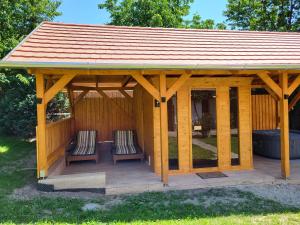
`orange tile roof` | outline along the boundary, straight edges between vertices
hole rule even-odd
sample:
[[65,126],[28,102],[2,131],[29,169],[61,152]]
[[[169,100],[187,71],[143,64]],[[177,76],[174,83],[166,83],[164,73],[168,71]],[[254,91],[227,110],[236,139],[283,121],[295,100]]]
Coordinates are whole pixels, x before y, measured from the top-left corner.
[[75,67],[124,68],[185,68],[244,67],[266,67],[271,66],[300,68],[300,33],[276,32],[225,31],[211,30],[156,28],[130,27],[99,25],[85,25],[44,22],[35,30],[6,57],[2,61],[2,63],[13,64],[51,66],[64,67],[62,66]]

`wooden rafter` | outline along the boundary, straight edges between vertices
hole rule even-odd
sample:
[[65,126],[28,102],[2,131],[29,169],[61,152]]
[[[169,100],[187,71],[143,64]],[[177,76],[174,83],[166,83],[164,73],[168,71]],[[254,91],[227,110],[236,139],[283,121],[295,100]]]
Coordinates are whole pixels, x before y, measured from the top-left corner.
[[169,100],[180,88],[191,76],[192,74],[189,72],[185,72],[187,73],[182,74],[175,82],[167,91],[166,96],[167,100]]
[[300,76],[299,74],[296,78],[288,88],[288,95],[290,95],[295,91],[298,86],[299,88],[300,82]]
[[73,74],[70,74],[72,75],[67,74],[65,75],[64,75],[48,90],[45,94],[44,99],[44,103],[46,104],[60,91],[77,75]]
[[124,87],[129,83],[132,78],[131,76],[127,76],[122,80],[121,85],[123,87]]
[[277,95],[280,100],[282,96],[281,92],[282,93],[280,86],[271,78],[267,72],[262,72],[257,74],[271,90]]
[[142,73],[133,73],[132,76],[148,93],[152,95],[155,99],[160,100],[160,94],[158,90],[144,77]]
[[121,89],[119,91],[127,100],[132,101],[133,98],[125,91],[125,90]]
[[289,104],[288,109],[289,107],[289,111],[291,111],[298,102],[300,99],[300,92],[298,92],[294,97]]
[[87,96],[85,95],[90,91],[88,90],[84,90],[83,92],[79,94],[79,96],[75,99],[74,104],[75,105],[79,102],[85,97],[83,96]]

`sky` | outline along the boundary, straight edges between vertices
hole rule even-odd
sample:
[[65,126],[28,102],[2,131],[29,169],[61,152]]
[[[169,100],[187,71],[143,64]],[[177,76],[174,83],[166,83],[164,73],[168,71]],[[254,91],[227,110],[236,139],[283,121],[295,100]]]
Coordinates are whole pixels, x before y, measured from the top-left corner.
[[[63,0],[59,10],[63,14],[55,19],[56,22],[74,23],[89,24],[105,24],[110,22],[109,13],[104,10],[98,9],[98,4],[105,1],[103,0]],[[225,18],[223,16],[223,12],[226,6],[227,0],[194,0],[190,10],[190,14],[199,13],[203,19],[214,19],[216,23],[225,21]]]

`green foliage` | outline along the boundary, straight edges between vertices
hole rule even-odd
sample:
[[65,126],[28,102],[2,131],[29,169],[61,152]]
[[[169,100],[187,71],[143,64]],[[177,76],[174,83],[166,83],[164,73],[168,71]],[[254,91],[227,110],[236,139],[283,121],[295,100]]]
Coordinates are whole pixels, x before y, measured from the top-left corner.
[[202,20],[199,14],[194,15],[192,21],[184,20],[184,17],[188,15],[190,7],[194,0],[120,0],[122,1],[114,0],[106,0],[105,2],[99,5],[99,9],[106,9],[110,13],[111,19],[110,24],[115,25],[131,26],[154,27],[167,27],[176,28],[181,27],[201,29],[227,29],[224,23],[216,24],[212,19]]
[[[22,70],[0,70],[0,126],[3,131],[10,134],[25,136],[30,136],[34,134],[34,129],[36,122],[35,82],[34,77],[28,76],[26,72]],[[0,0],[0,58],[4,57],[10,51],[27,35],[40,23],[45,20],[52,20],[61,13],[56,11],[60,4],[60,1],[56,0]]]
[[124,0],[120,1],[116,0],[106,0],[105,2],[99,5],[99,9],[105,9],[109,12],[111,16],[111,20],[110,24],[117,25],[135,26],[152,27],[181,27],[183,24],[183,17],[189,14],[190,5],[194,0]]
[[194,14],[192,19],[191,21],[185,20],[186,28],[203,29],[218,29],[222,30],[226,29],[226,25],[223,23],[221,23],[215,24],[215,21],[211,19],[209,19],[203,20],[199,14],[198,13]]
[[298,31],[300,28],[300,0],[235,0],[228,0],[227,8],[224,14],[227,18],[227,22],[231,25],[233,29],[249,30],[270,31]]

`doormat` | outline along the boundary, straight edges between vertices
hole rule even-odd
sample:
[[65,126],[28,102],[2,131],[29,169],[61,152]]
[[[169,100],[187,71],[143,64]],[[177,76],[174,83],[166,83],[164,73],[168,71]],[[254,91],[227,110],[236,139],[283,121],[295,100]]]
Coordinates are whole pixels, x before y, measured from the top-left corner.
[[227,175],[221,172],[208,172],[204,173],[196,173],[196,176],[197,174],[200,178],[204,179],[217,178],[229,177]]

